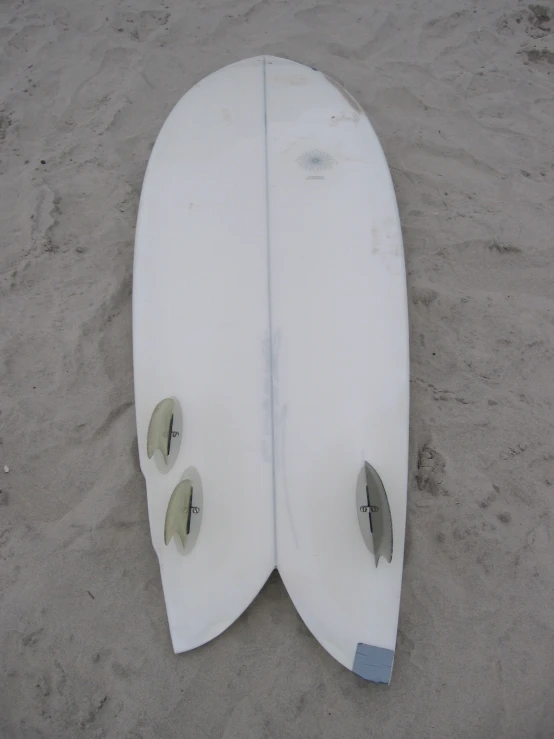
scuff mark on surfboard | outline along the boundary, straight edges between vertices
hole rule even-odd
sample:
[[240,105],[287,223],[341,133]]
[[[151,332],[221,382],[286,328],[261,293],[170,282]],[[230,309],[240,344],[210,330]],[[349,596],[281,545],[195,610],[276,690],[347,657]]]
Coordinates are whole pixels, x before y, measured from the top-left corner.
[[331,116],[330,121],[330,126],[336,126],[344,122],[352,122],[355,124],[359,123],[360,116],[358,112],[352,110],[352,113],[341,112],[339,115],[335,115]]
[[285,84],[293,86],[299,86],[304,85],[308,83],[308,78],[305,76],[296,74],[294,75],[274,75],[273,80],[279,83]]
[[380,239],[379,230],[377,226],[373,226],[371,234],[372,236],[372,254],[378,254],[379,252]]

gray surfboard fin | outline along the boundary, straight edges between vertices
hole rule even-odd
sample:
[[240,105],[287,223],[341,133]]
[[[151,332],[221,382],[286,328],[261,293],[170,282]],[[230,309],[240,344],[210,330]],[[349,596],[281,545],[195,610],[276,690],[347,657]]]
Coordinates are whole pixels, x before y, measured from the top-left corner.
[[182,480],[176,487],[171,495],[166,514],[164,532],[164,540],[167,547],[171,540],[174,536],[180,541],[182,548],[186,547],[187,537],[190,532],[192,509],[193,486],[190,480]]
[[360,526],[364,540],[369,550],[374,554],[376,568],[382,556],[390,564],[393,554],[393,534],[391,513],[387,495],[384,486],[378,473],[369,463],[365,462],[358,479],[357,495],[358,515]]
[[172,430],[174,415],[174,400],[170,398],[166,398],[158,403],[152,414],[149,425],[147,435],[147,455],[150,460],[158,449],[161,453],[165,463],[167,465],[171,447]]

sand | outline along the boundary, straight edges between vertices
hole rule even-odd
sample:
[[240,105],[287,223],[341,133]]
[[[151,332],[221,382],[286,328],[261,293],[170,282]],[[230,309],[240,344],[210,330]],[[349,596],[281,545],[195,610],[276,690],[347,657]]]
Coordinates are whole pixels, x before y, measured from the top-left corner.
[[[0,404],[0,738],[263,739],[534,738],[554,737],[554,411],[554,261],[553,256],[554,8],[507,0],[408,0],[400,2],[286,0],[122,1],[5,0],[0,7],[0,231],[1,381]],[[276,573],[243,617],[218,639],[190,654],[172,655],[157,562],[150,540],[144,482],[138,467],[132,385],[131,304],[133,241],[141,183],[152,144],[171,107],[192,84],[223,65],[261,52],[282,55],[321,69],[341,81],[367,110],[387,154],[398,196],[409,273],[412,403],[407,547],[395,668],[390,688],[367,684],[337,664],[305,630]]]

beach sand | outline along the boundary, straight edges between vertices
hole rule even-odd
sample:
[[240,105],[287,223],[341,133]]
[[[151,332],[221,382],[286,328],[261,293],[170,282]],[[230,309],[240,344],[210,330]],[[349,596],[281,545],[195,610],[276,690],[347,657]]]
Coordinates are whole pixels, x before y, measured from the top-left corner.
[[[401,2],[286,0],[169,1],[5,0],[0,7],[0,357],[0,738],[191,739],[443,739],[547,739],[554,736],[554,243],[554,8],[507,0],[408,0]],[[406,557],[396,658],[391,687],[369,685],[336,663],[303,626],[276,572],[247,612],[219,638],[189,654],[172,654],[157,561],[151,545],[144,482],[138,466],[132,375],[131,298],[134,230],[143,175],[153,142],[174,103],[198,80],[226,64],[261,53],[281,55],[318,68],[342,82],[366,109],[385,150],[397,191],[408,268],[411,348],[411,447]]]

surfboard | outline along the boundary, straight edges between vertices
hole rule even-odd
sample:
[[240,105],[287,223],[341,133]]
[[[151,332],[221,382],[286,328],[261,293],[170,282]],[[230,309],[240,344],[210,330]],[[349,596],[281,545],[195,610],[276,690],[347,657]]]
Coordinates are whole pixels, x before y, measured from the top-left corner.
[[288,60],[263,55],[226,67],[203,80],[181,99],[160,132],[147,168],[137,224],[133,297],[134,366],[139,454],[146,482],[152,540],[159,559],[174,650],[183,652],[216,636],[245,609],[276,565],[304,624],[334,658],[365,679],[388,684],[392,672],[402,580],[408,456],[409,375],[408,319],[404,252],[394,189],[382,148],[363,110],[343,88],[322,73]]

